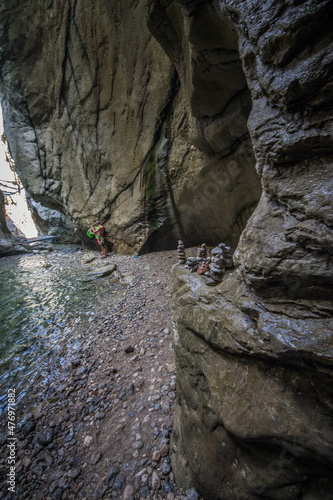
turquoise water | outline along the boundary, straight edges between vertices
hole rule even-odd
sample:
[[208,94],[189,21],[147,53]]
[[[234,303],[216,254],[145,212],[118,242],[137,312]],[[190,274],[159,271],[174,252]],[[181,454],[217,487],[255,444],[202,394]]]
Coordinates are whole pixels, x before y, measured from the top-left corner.
[[25,395],[31,382],[50,351],[60,353],[65,343],[73,342],[83,323],[87,322],[101,291],[108,283],[103,280],[96,282],[87,282],[87,268],[81,264],[81,253],[67,253],[63,250],[46,255],[29,255],[8,257],[0,259],[0,413],[5,409],[7,401],[7,390],[15,387],[17,402]]

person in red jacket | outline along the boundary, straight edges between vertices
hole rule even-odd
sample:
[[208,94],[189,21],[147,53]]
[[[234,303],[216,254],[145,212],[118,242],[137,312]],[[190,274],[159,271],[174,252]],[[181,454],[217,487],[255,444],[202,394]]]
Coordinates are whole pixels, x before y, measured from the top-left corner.
[[108,251],[105,239],[105,227],[97,220],[96,219],[91,227],[90,225],[90,231],[94,234],[103,254],[103,258],[106,258],[108,255]]

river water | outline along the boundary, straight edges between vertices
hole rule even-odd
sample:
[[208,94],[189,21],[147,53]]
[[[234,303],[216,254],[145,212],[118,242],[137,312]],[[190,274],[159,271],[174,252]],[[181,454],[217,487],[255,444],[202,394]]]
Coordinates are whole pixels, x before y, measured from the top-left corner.
[[58,354],[61,364],[61,353],[64,346],[69,347],[75,343],[79,332],[90,324],[106,289],[110,285],[106,279],[92,281],[87,278],[87,267],[81,264],[82,253],[71,247],[60,247],[55,251],[48,255],[34,254],[7,257],[0,259],[0,413],[5,410],[7,403],[7,390],[15,388],[17,402],[28,395],[35,377],[50,354]]

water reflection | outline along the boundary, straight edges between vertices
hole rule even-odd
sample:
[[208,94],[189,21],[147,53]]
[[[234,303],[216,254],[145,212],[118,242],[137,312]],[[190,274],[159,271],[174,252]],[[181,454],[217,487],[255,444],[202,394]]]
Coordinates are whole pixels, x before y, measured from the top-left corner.
[[107,283],[101,281],[93,283],[87,292],[83,283],[86,278],[86,270],[81,264],[79,254],[61,253],[56,252],[47,256],[35,255],[8,257],[0,260],[0,322],[1,326],[0,339],[0,411],[6,407],[6,396],[8,388],[15,387],[18,400],[22,398],[30,381],[45,357],[50,350],[60,350],[62,345],[77,333],[77,327],[86,317],[86,312],[92,308],[102,288]]

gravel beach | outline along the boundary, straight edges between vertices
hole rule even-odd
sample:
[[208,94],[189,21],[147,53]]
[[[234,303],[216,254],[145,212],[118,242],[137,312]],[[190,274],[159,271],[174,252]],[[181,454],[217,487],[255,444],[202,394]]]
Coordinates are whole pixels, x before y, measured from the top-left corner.
[[[53,500],[82,498],[87,500],[100,499],[120,499],[187,498],[193,500],[200,498],[195,491],[183,492],[176,488],[169,458],[169,445],[176,394],[175,362],[171,336],[170,285],[171,268],[177,261],[177,251],[153,253],[138,257],[111,255],[102,264],[115,264],[116,270],[104,280],[109,280],[92,313],[80,327],[74,342],[68,347],[62,347],[60,364],[59,353],[50,354],[48,364],[43,366],[39,382],[34,385],[28,397],[17,406],[16,413],[24,417],[15,434],[15,493],[8,491],[8,438],[2,440],[1,467],[2,484],[0,498],[20,498]],[[86,267],[87,274],[103,262],[97,258],[93,262],[80,264]],[[87,253],[79,252],[72,258],[88,260]],[[56,367],[57,377],[51,377]],[[45,380],[50,380],[46,387]]]

